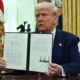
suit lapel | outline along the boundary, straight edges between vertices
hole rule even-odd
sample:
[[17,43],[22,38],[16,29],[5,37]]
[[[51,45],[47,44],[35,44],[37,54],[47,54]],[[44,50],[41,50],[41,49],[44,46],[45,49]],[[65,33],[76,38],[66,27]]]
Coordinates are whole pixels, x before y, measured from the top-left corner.
[[54,42],[52,52],[52,62],[57,62],[58,59],[59,61],[60,56],[61,56],[63,44],[62,35],[61,31],[57,30],[56,31]]

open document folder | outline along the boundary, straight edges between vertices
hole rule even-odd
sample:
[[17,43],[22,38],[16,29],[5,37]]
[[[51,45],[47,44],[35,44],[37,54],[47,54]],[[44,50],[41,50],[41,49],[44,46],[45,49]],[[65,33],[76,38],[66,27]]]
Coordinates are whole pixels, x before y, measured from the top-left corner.
[[5,59],[7,63],[7,64],[6,68],[11,69],[22,70],[26,70],[38,72],[43,72],[47,71],[48,67],[48,63],[51,62],[52,48],[52,34],[46,34],[30,33],[15,33],[11,32],[13,33],[6,32],[5,34],[4,41],[4,52],[3,56]]

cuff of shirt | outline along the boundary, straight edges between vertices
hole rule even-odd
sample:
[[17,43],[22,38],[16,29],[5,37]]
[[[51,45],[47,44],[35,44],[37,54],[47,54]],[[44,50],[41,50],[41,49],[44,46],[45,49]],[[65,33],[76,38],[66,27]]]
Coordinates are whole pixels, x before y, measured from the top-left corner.
[[60,66],[61,70],[62,70],[62,74],[58,76],[60,76],[65,77],[66,75],[62,66]]

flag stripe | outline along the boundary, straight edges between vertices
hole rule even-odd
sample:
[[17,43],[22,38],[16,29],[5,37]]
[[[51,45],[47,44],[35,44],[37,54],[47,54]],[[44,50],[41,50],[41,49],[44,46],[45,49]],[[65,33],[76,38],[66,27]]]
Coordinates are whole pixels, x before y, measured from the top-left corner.
[[4,14],[4,8],[2,0],[0,0],[0,9]]
[[4,22],[4,8],[2,0],[0,0],[0,21],[3,22]]

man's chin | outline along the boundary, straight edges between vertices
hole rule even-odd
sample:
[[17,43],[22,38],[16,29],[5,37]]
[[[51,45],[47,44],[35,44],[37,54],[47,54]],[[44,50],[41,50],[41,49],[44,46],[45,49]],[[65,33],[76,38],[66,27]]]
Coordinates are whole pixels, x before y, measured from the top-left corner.
[[37,29],[41,32],[43,32],[47,29],[42,28]]
[[48,31],[45,29],[39,29],[40,32],[45,33]]

